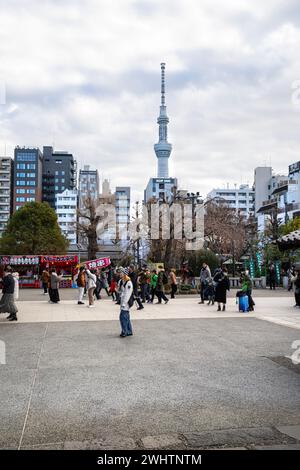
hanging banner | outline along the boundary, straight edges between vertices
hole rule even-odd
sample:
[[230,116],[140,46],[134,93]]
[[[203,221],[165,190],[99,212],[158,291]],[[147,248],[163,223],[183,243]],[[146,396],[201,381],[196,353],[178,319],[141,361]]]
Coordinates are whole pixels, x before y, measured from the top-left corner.
[[77,255],[73,256],[69,255],[62,256],[50,255],[42,255],[41,258],[41,263],[44,264],[50,264],[50,263],[54,264],[58,264],[63,263],[63,264],[68,263],[77,264],[78,262],[78,257]]
[[34,265],[38,265],[39,263],[39,257],[37,256],[33,256],[30,255],[26,256],[1,256],[0,259],[0,264],[3,265],[23,266]]
[[99,258],[99,259],[88,261],[84,263],[87,269],[92,269],[103,268],[108,267],[111,263],[110,258]]

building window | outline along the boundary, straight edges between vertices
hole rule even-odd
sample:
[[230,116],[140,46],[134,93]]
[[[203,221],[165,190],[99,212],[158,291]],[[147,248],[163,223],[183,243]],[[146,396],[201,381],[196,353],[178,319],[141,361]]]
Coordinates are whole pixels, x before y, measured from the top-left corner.
[[23,163],[24,164],[18,163],[17,165],[17,169],[25,169],[26,165]]
[[56,192],[57,190],[58,192],[59,188],[56,184],[55,189]]
[[25,202],[25,197],[17,197],[16,200],[18,202]]
[[16,182],[17,186],[25,186],[25,180],[19,180]]
[[18,178],[23,177],[23,178],[27,175],[24,173],[17,173],[17,176]]
[[17,189],[16,192],[18,194],[24,194],[25,193],[25,189],[23,188],[19,189]]
[[27,169],[34,170],[36,169],[36,165],[34,164],[27,164]]
[[19,153],[16,155],[16,159],[19,163],[21,161],[25,162],[30,161],[36,161],[36,155],[32,153]]
[[36,185],[35,181],[29,180],[28,182],[27,180],[27,185],[30,186],[36,186]]

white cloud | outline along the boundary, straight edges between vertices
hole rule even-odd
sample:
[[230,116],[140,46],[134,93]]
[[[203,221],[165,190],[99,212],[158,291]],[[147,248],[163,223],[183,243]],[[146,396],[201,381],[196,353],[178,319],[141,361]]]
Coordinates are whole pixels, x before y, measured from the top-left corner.
[[7,147],[12,155],[14,145],[46,145],[54,143],[56,148],[72,151],[79,161],[97,166],[101,174],[111,178],[112,185],[131,185],[141,194],[150,176],[155,176],[156,160],[153,148],[158,136],[156,120],[159,111],[160,89],[160,61],[167,61],[167,103],[170,120],[169,135],[174,148],[169,166],[185,187],[206,193],[214,186],[253,181],[253,167],[272,161],[275,170],[285,172],[288,164],[299,159],[299,114],[293,107],[291,100],[293,82],[300,78],[299,54],[300,32],[297,2],[280,0],[259,1],[229,0],[225,3],[209,0],[140,0],[85,0],[46,0],[42,2],[35,0],[0,0],[0,80],[5,80],[7,92],[7,106],[0,105],[0,154]]

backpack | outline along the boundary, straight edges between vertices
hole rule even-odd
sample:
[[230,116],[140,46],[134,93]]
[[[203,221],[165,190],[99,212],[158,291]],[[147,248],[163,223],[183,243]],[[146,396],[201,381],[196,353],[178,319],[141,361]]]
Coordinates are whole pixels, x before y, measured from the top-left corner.
[[[132,292],[131,296],[128,301],[128,305],[130,309],[133,305],[134,303],[134,292]],[[126,281],[125,285],[124,283],[124,288],[125,288],[128,281]]]

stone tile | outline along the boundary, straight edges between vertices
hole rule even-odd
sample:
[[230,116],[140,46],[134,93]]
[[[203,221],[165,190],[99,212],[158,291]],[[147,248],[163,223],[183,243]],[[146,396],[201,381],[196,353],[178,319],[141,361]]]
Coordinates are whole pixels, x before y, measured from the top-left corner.
[[278,431],[286,435],[299,441],[300,441],[300,425],[295,425],[291,426],[280,426],[276,428]]
[[0,448],[17,448],[20,440],[26,414],[31,388],[33,382],[34,370],[26,370],[11,368],[0,366],[0,378],[1,382],[0,393]]
[[289,444],[287,445],[279,445],[261,446],[256,446],[255,445],[254,450],[300,450],[300,445],[298,444]]
[[97,440],[85,441],[66,441],[64,444],[64,450],[133,450],[138,448],[137,444],[134,439],[118,436],[113,436],[115,437],[110,437],[102,439]]
[[163,448],[170,449],[177,448],[178,446],[185,447],[185,446],[182,439],[176,434],[163,434],[165,435],[151,436],[147,436],[142,438],[141,440],[142,446],[146,449],[165,449]]
[[23,446],[22,445],[21,450],[63,450],[64,448],[64,443],[50,443],[48,444],[43,444],[27,446]]
[[[270,444],[274,444],[274,442],[282,441],[282,434],[270,427],[259,427],[257,428],[248,428],[226,429],[210,431],[206,432],[204,431],[197,433],[185,433],[185,434],[189,447],[203,448],[210,447],[227,445],[234,446],[240,446]],[[291,442],[291,441],[287,436],[286,443]]]

